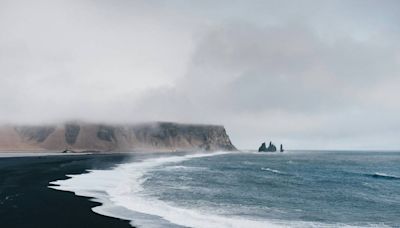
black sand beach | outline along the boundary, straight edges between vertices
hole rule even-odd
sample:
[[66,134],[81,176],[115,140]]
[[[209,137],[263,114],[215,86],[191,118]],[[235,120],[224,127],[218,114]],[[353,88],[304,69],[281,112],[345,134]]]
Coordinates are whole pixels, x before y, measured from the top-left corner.
[[101,228],[126,228],[130,227],[129,222],[100,215],[91,211],[91,208],[100,204],[88,200],[88,198],[75,196],[73,193],[59,191],[48,188],[49,182],[56,180],[67,178],[65,174],[78,174],[83,172],[88,169],[96,169],[112,167],[116,163],[122,162],[126,157],[126,155],[120,154],[102,154],[100,155],[48,156],[5,158],[0,158],[0,227],[9,228],[15,227],[66,228],[92,227]]

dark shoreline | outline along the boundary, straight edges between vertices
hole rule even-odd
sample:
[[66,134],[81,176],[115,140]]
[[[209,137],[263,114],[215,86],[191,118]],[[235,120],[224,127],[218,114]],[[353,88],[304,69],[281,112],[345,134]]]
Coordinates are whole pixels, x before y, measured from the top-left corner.
[[89,198],[77,196],[74,193],[59,191],[49,188],[49,182],[61,179],[66,179],[66,174],[78,174],[83,173],[88,169],[104,169],[109,168],[116,164],[128,159],[126,154],[101,154],[97,155],[79,155],[23,157],[0,158],[0,226],[10,228],[14,227],[67,228],[91,227],[102,228],[127,228],[131,227],[129,221],[108,217],[95,213],[90,209],[101,204],[90,200]]

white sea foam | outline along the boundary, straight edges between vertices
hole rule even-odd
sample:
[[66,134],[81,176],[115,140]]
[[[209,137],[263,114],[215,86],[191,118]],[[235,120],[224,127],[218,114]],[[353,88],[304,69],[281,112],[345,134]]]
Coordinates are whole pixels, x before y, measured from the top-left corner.
[[[144,190],[142,185],[145,180],[144,177],[145,173],[157,168],[161,165],[167,163],[174,163],[194,158],[219,155],[225,154],[227,152],[221,152],[209,154],[198,154],[182,156],[175,156],[149,159],[145,161],[122,164],[111,170],[91,170],[87,173],[76,175],[68,175],[69,179],[51,182],[49,187],[54,189],[74,192],[76,195],[94,198],[93,200],[103,204],[92,209],[94,212],[108,216],[130,220],[132,225],[147,227],[161,227],[177,225],[188,227],[254,227],[332,227],[327,225],[308,222],[294,221],[295,222],[258,220],[240,217],[229,217],[209,212],[205,212],[195,208],[184,208],[165,202],[153,197],[149,197]],[[151,219],[142,215],[144,215],[154,216]],[[153,222],[158,218],[158,223]]]
[[162,167],[163,170],[180,171],[178,170],[193,171],[205,171],[209,169],[205,167],[193,167],[177,165],[178,166],[172,166]]
[[285,174],[287,173],[281,172],[281,171],[269,168],[261,168],[261,170],[266,171],[267,171],[278,174]]

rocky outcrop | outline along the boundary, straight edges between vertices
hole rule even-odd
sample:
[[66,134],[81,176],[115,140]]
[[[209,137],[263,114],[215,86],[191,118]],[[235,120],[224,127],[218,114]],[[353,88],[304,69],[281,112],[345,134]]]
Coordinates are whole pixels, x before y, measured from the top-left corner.
[[223,126],[205,125],[179,124],[175,123],[159,123],[155,124],[150,124],[138,125],[131,127],[129,134],[134,136],[138,142],[144,146],[149,145],[162,148],[193,148],[207,150],[236,150],[232,144]]
[[116,141],[115,134],[115,127],[109,126],[101,125],[97,133],[97,137],[101,140],[107,141],[110,142]]
[[261,146],[260,146],[258,151],[261,152],[276,152],[277,150],[276,146],[270,142],[268,147],[266,147],[266,143],[264,141],[264,144],[263,142]]
[[264,141],[259,148],[258,151],[259,152],[263,152],[267,151],[266,143]]
[[79,124],[70,123],[65,125],[65,139],[67,143],[67,144],[71,145],[75,144],[76,141],[80,131],[80,127]]
[[40,126],[35,126],[33,127],[15,127],[15,131],[21,136],[21,138],[27,141],[34,141],[38,143],[41,143],[45,141],[50,134],[54,132],[55,128],[54,127]]
[[164,122],[134,124],[128,125],[94,124],[75,122],[70,122],[65,124],[49,126],[6,126],[0,127],[0,151],[108,151],[170,151],[205,150],[209,151],[214,150],[237,150],[232,144],[223,126],[184,124]]

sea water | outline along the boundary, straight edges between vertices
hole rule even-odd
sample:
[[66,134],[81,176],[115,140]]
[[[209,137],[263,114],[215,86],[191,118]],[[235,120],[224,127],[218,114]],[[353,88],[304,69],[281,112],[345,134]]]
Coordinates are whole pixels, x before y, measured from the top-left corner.
[[132,225],[142,227],[400,227],[400,152],[312,151],[290,151],[282,153],[226,152],[173,155],[166,155],[144,159],[137,159],[108,170],[90,170],[87,174],[71,175],[69,179],[52,182],[50,187],[61,190],[74,192],[78,195],[92,197],[103,205],[92,209],[95,213],[130,220]]

